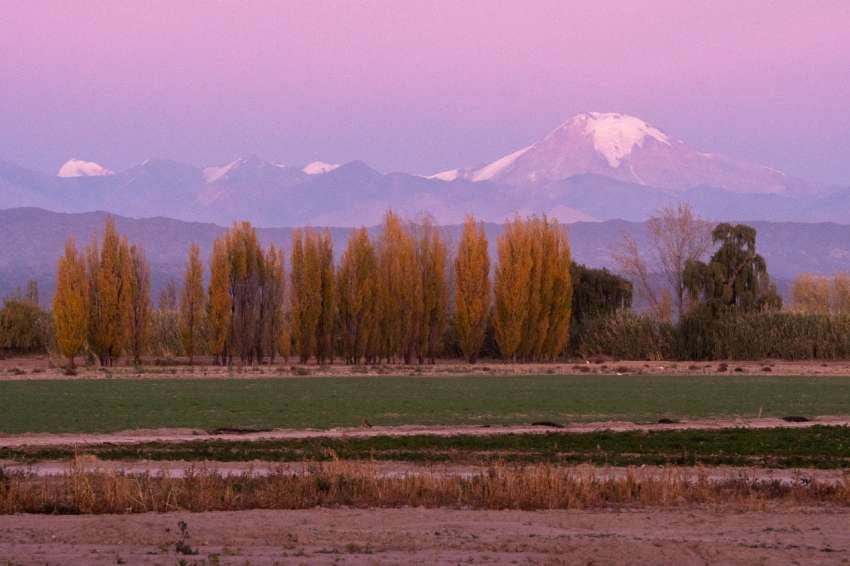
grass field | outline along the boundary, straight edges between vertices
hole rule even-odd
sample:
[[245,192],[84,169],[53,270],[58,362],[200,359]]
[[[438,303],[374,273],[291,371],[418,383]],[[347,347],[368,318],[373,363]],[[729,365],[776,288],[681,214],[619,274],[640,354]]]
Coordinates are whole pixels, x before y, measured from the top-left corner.
[[847,415],[850,410],[850,377],[714,376],[639,376],[403,377],[366,377],[209,380],[192,379],[0,381],[0,433],[48,432],[106,432],[141,428],[184,427],[211,429],[221,427],[307,427],[358,426],[366,418],[372,425],[526,424],[543,419],[562,423],[616,419],[648,423],[664,417],[673,419],[726,417]]

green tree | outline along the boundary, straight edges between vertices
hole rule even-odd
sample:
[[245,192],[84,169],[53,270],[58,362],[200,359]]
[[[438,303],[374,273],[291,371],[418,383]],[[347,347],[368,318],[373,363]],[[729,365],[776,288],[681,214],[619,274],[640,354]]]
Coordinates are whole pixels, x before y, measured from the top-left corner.
[[770,281],[765,260],[756,251],[756,229],[746,225],[733,225],[724,223],[719,225],[712,231],[712,238],[717,250],[708,263],[692,260],[687,263],[683,279],[692,299],[715,315],[726,313],[742,313],[765,310],[780,310],[783,303],[774,286]]

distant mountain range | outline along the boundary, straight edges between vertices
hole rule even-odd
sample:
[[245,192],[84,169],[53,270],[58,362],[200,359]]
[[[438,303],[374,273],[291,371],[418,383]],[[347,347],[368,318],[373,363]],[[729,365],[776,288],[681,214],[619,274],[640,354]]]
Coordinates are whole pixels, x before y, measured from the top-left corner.
[[638,118],[617,113],[584,113],[573,117],[535,143],[481,166],[454,169],[427,176],[400,173],[383,174],[359,161],[339,165],[317,161],[303,166],[280,164],[250,154],[223,165],[202,168],[165,159],[149,159],[129,169],[115,172],[95,162],[71,159],[52,176],[0,160],[0,208],[37,207],[63,212],[102,210],[133,217],[165,216],[185,220],[226,224],[245,218],[263,226],[327,225],[344,226],[376,224],[388,207],[412,218],[428,212],[441,224],[460,223],[468,212],[488,222],[500,222],[514,214],[550,214],[563,222],[623,220],[641,221],[662,206],[680,201],[691,202],[701,215],[718,220],[823,221],[845,222],[850,211],[850,188],[828,190],[789,176],[781,171],[698,150]]
[[[38,280],[44,303],[53,295],[56,262],[68,237],[73,236],[82,248],[101,232],[108,213],[56,213],[34,208],[17,208],[0,211],[0,298],[31,279]],[[758,233],[757,247],[767,261],[770,272],[784,290],[792,277],[801,272],[829,274],[850,270],[850,226],[827,223],[788,223],[752,222]],[[205,262],[215,240],[226,228],[210,223],[188,222],[166,218],[133,219],[114,215],[119,231],[144,247],[151,263],[155,294],[171,277],[179,281],[182,277],[188,249],[191,242],[198,243]],[[602,222],[578,222],[569,226],[569,236],[574,260],[595,267],[613,267],[610,250],[622,240],[623,233],[632,233],[640,242],[645,240],[645,224],[615,220]],[[257,234],[265,244],[273,242],[289,250],[293,228],[260,228]],[[350,228],[331,228],[335,253],[339,256],[344,249]],[[490,223],[485,225],[490,243],[491,257],[496,258],[495,242],[502,225]],[[445,235],[452,246],[459,240],[459,225],[444,226]]]

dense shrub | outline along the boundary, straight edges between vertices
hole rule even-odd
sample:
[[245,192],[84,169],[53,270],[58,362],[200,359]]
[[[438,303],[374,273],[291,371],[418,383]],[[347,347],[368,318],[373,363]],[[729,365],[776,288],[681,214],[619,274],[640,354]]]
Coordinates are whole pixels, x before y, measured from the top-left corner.
[[661,322],[648,315],[637,314],[626,310],[621,310],[612,315],[594,318],[584,322],[582,331],[575,349],[578,355],[585,357],[604,355],[622,359],[651,360],[669,359],[675,355],[676,336],[674,327],[670,324]]
[[46,352],[49,339],[49,315],[42,310],[33,300],[13,298],[6,300],[0,312],[0,353],[25,354]]
[[825,360],[850,359],[850,315],[823,315],[782,312],[765,312],[711,317],[704,311],[690,314],[674,325],[659,322],[651,316],[622,311],[613,315],[589,320],[574,348],[578,355],[588,357],[604,355],[616,358],[652,360],[664,359],[701,360],[755,360],[771,358],[791,360]]
[[694,315],[684,318],[676,331],[679,337],[678,357],[689,359],[720,359],[749,360],[771,358],[794,360],[825,360],[850,358],[850,315],[822,315],[781,312],[765,312],[708,319],[704,316]]
[[576,354],[578,350],[578,345],[584,342],[584,334],[588,325],[594,328],[596,320],[607,317],[621,310],[628,310],[632,304],[632,284],[627,280],[604,269],[592,269],[580,264],[573,263],[571,267],[571,274],[573,282],[572,315],[570,326],[570,340],[568,350],[569,354]]

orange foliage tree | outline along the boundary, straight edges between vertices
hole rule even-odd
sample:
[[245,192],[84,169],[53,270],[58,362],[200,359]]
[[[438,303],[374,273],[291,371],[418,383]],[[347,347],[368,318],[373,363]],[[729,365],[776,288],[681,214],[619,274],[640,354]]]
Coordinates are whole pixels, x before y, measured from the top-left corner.
[[374,247],[365,228],[361,228],[352,232],[337,273],[337,301],[342,353],[347,364],[358,364],[362,361],[371,362],[375,361],[377,336],[377,299],[376,295],[377,283],[377,261]]
[[476,222],[470,215],[465,221],[454,264],[454,286],[455,294],[454,317],[455,330],[462,353],[468,362],[475,363],[477,359],[485,337],[489,312],[491,295],[489,277],[490,264],[488,250],[488,241],[482,225]]
[[203,265],[200,258],[200,251],[197,244],[191,243],[189,251],[181,295],[179,321],[180,333],[184,350],[189,359],[191,365],[194,361],[194,356],[199,353],[203,339],[203,333],[205,305],[205,296],[203,282]]
[[56,291],[54,295],[52,311],[58,348],[63,355],[68,358],[71,367],[75,366],[75,357],[81,353],[85,347],[88,330],[89,306],[88,282],[84,258],[78,253],[73,239],[69,238],[65,245],[65,252],[58,262]]

